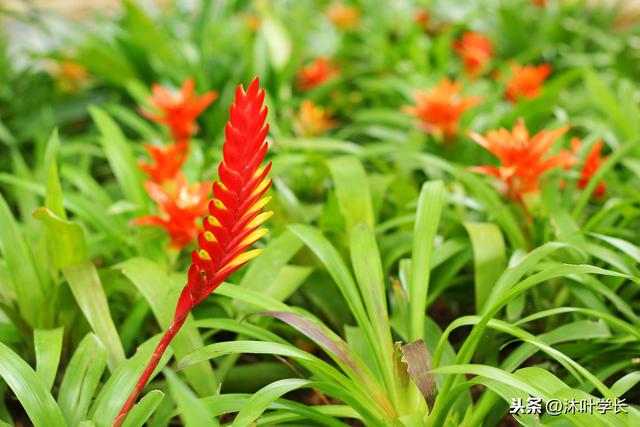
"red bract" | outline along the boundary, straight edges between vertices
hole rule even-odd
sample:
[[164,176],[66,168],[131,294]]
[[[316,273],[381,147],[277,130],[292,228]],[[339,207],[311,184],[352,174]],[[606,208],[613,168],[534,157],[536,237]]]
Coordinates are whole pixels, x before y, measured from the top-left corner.
[[300,69],[297,74],[297,87],[301,90],[310,90],[324,83],[338,74],[339,70],[336,66],[331,63],[327,58],[320,57],[315,59],[312,63]]
[[187,157],[189,148],[187,140],[182,140],[175,144],[170,144],[163,146],[157,146],[149,144],[145,145],[145,148],[153,160],[151,163],[147,163],[139,162],[139,166],[149,177],[151,181],[160,184],[166,181],[173,180],[178,174],[182,165]]
[[479,144],[492,153],[500,160],[501,165],[497,167],[491,166],[482,166],[472,167],[473,171],[497,177],[504,185],[504,193],[514,201],[523,202],[523,195],[540,191],[540,177],[546,172],[555,168],[569,168],[575,162],[571,151],[563,150],[557,154],[548,155],[555,142],[569,130],[567,126],[550,131],[544,130],[531,137],[523,120],[519,119],[511,131],[503,128],[489,132],[484,136],[474,133],[470,133],[470,137]]
[[408,106],[404,107],[404,111],[408,114],[419,118],[421,127],[427,132],[431,133],[442,134],[447,138],[455,136],[457,132],[459,119],[466,110],[476,105],[481,100],[476,97],[466,97],[459,94],[461,87],[460,83],[451,82],[449,79],[444,79],[440,84],[429,91],[416,91],[414,95],[415,101],[415,106]]
[[159,215],[146,216],[136,219],[134,224],[157,226],[164,228],[167,232],[171,240],[170,246],[181,250],[193,240],[199,232],[198,220],[206,214],[209,202],[210,186],[205,183],[188,184],[185,177],[182,173],[178,173],[172,181],[167,181],[162,185],[149,181],[145,182],[145,187],[149,195],[158,205]]
[[491,40],[479,33],[471,32],[465,32],[460,40],[455,42],[453,45],[454,50],[458,53],[463,62],[467,74],[471,77],[475,77],[482,73],[486,69],[488,64],[491,60],[493,55],[493,48]]
[[193,79],[187,79],[179,91],[175,96],[167,89],[157,84],[153,85],[152,90],[151,105],[158,110],[158,113],[149,112],[144,110],[141,113],[151,120],[168,126],[175,141],[180,141],[184,139],[189,139],[197,130],[196,119],[218,96],[216,92],[210,91],[200,96],[194,95],[194,88],[195,84]]
[[192,263],[189,269],[187,283],[180,294],[172,323],[161,339],[138,383],[119,413],[114,423],[115,427],[120,426],[139,395],[169,344],[184,322],[190,311],[210,294],[232,273],[260,253],[260,249],[245,251],[266,233],[266,229],[259,229],[260,225],[271,216],[271,212],[262,212],[263,208],[269,201],[269,197],[262,197],[272,182],[266,178],[271,164],[261,167],[267,148],[266,136],[269,130],[266,122],[267,108],[263,106],[264,94],[256,77],[245,92],[241,85],[237,88],[235,100],[230,110],[230,119],[225,128],[226,140],[223,147],[223,159],[218,169],[219,181],[213,184],[214,199],[209,202],[209,215],[203,222],[203,228],[198,237],[199,250],[192,251]]
[[523,66],[515,63],[511,63],[512,75],[507,84],[507,88],[505,93],[505,97],[510,100],[515,102],[521,97],[527,99],[532,99],[538,97],[541,91],[541,85],[551,73],[551,66],[548,64],[542,64],[538,66],[527,65]]
[[[584,189],[588,184],[606,159],[606,156],[601,156],[601,151],[603,147],[603,140],[598,140],[594,145],[584,161],[581,171],[580,177],[577,184],[579,189]],[[593,193],[593,197],[603,197],[606,191],[606,184],[603,182],[599,182],[596,187]],[[582,142],[577,138],[572,138],[572,147],[575,153],[580,147]]]

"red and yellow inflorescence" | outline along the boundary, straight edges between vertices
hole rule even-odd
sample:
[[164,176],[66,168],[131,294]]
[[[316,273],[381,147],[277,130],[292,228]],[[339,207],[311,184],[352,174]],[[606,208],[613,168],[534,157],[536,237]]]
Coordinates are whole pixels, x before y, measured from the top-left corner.
[[267,109],[263,104],[265,93],[259,87],[259,82],[257,78],[245,90],[240,85],[236,91],[235,100],[230,109],[230,118],[225,127],[226,140],[223,146],[223,160],[218,168],[219,180],[213,184],[213,197],[208,206],[209,215],[204,219],[203,228],[198,236],[199,250],[192,251],[192,263],[188,271],[187,282],[179,297],[172,322],[158,344],[148,364],[115,420],[114,427],[121,426],[153,372],[169,344],[181,327],[191,310],[214,291],[228,276],[260,253],[260,249],[246,250],[268,232],[259,226],[273,214],[262,210],[271,198],[263,196],[272,182],[267,177],[271,164],[262,165],[268,146],[266,139],[269,127],[266,123]]
[[248,87],[246,92],[239,86],[236,92],[236,97],[230,111],[230,119],[225,128],[226,140],[223,147],[223,160],[218,168],[219,182],[215,182],[213,186],[214,197],[209,204],[209,216],[203,220],[203,230],[197,238],[200,249],[192,251],[192,263],[188,275],[188,282],[180,298],[178,312],[194,306],[207,296],[229,275],[260,253],[260,249],[244,252],[252,245],[267,233],[267,229],[259,229],[260,225],[272,215],[272,211],[262,212],[271,197],[263,197],[272,182],[266,178],[272,164],[261,166],[267,150],[266,138],[269,127],[265,122],[268,110],[263,104],[265,93],[260,89],[257,77]]

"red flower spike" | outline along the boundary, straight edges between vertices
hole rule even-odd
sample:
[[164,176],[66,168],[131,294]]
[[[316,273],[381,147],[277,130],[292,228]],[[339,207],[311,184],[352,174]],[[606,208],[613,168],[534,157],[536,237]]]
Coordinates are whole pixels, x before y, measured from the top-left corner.
[[136,225],[158,226],[165,228],[171,240],[170,246],[181,250],[196,237],[199,231],[198,220],[207,213],[207,208],[209,204],[209,195],[211,191],[209,185],[205,183],[197,183],[189,186],[183,173],[178,173],[172,181],[164,181],[163,185],[149,181],[145,182],[145,187],[149,195],[158,205],[160,215],[140,217],[134,221]]
[[470,32],[465,32],[459,41],[454,42],[453,48],[459,55],[463,62],[467,75],[474,78],[481,74],[487,67],[493,56],[493,48],[491,40],[480,33]]
[[271,164],[261,167],[267,148],[266,137],[269,125],[265,123],[267,109],[263,104],[265,94],[259,87],[259,82],[256,77],[245,91],[238,85],[234,102],[230,110],[230,119],[225,128],[226,140],[223,147],[223,160],[219,167],[219,181],[213,184],[214,199],[209,202],[209,216],[203,220],[203,228],[198,237],[199,251],[192,251],[192,264],[189,268],[187,282],[180,295],[172,323],[161,339],[150,361],[134,389],[115,420],[114,427],[120,426],[150,377],[167,347],[184,322],[189,312],[219,286],[228,276],[260,253],[260,249],[246,250],[268,231],[258,227],[273,214],[261,211],[271,198],[263,196],[271,184],[271,180],[265,179]]
[[[582,167],[580,177],[577,184],[578,188],[583,189],[587,186],[602,164],[606,160],[606,156],[601,156],[601,151],[604,145],[602,140],[595,141],[596,142],[587,156]],[[603,197],[606,191],[606,184],[603,182],[599,182],[596,187],[592,195],[597,198]],[[572,138],[572,148],[575,153],[580,148],[581,142],[579,138]]]
[[217,97],[217,93],[213,91],[207,92],[201,96],[194,95],[194,88],[195,84],[193,79],[187,79],[175,97],[168,89],[156,84],[153,85],[152,90],[151,105],[161,113],[157,114],[143,110],[141,111],[144,116],[153,121],[166,125],[170,130],[175,141],[179,142],[185,139],[190,139],[197,130],[196,119]]
[[139,162],[138,164],[141,170],[145,172],[149,177],[151,181],[160,184],[166,181],[172,180],[180,173],[180,168],[187,158],[189,148],[187,140],[182,140],[175,144],[170,144],[163,146],[157,146],[149,144],[144,145],[152,160],[152,163],[147,163]]
[[504,96],[509,100],[515,102],[521,97],[527,99],[533,99],[539,96],[542,84],[551,73],[551,67],[548,63],[537,66],[528,65],[522,66],[516,63],[511,63],[512,75],[507,84],[507,88]]
[[339,72],[338,67],[331,63],[327,58],[320,57],[315,59],[312,63],[298,70],[296,84],[298,89],[305,91],[311,90],[336,76]]
[[545,172],[558,167],[567,169],[575,163],[573,154],[567,150],[563,150],[555,155],[546,156],[557,140],[569,130],[567,126],[550,131],[544,130],[531,137],[523,120],[519,119],[510,132],[503,128],[489,132],[484,136],[474,133],[469,134],[473,140],[495,155],[501,162],[501,166],[479,166],[471,168],[472,171],[493,176],[499,179],[505,187],[505,193],[513,200],[522,203],[524,196],[528,193],[534,193],[540,190],[540,178]]
[[480,102],[480,98],[474,97],[466,97],[459,94],[461,87],[460,83],[453,82],[445,78],[440,84],[428,91],[416,91],[414,95],[416,106],[405,106],[403,110],[408,114],[419,118],[421,128],[429,133],[442,134],[446,138],[453,138],[457,133],[459,120],[463,113]]

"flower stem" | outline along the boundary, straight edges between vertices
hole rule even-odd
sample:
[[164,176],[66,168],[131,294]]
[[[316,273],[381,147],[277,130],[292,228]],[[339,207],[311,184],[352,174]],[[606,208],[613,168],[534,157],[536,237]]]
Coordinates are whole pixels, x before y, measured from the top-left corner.
[[150,360],[124,405],[123,405],[114,422],[113,427],[120,427],[123,423],[152,374],[166,350],[166,349],[183,324],[187,316],[181,319],[175,319],[160,340]]

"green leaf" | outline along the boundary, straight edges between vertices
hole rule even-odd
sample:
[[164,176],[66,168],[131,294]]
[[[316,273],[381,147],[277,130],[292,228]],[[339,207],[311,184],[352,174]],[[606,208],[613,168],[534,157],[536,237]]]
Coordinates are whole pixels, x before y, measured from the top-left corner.
[[543,259],[559,249],[567,247],[567,244],[556,242],[548,242],[532,251],[525,256],[516,264],[503,271],[498,280],[491,290],[484,307],[485,312],[496,303],[498,299],[512,288],[526,273],[530,271]]
[[64,268],[62,272],[77,303],[92,329],[100,339],[109,351],[109,366],[112,370],[125,359],[124,350],[110,312],[106,295],[94,264],[88,260],[84,262]]
[[585,85],[592,99],[593,105],[597,106],[602,112],[618,129],[622,137],[626,139],[634,137],[634,128],[624,111],[620,107],[620,105],[614,93],[610,90],[599,76],[593,70],[585,70],[584,75]]
[[232,427],[240,427],[250,425],[259,418],[262,413],[275,401],[288,392],[313,385],[311,381],[303,379],[284,379],[272,383],[257,391],[247,402],[239,412],[232,424]]
[[163,372],[167,380],[172,396],[176,402],[181,419],[186,427],[205,427],[218,425],[217,421],[208,410],[207,406],[201,401],[198,398],[193,391],[188,388],[171,370],[165,369]]
[[326,353],[355,381],[362,382],[364,387],[371,393],[381,393],[380,387],[365,364],[352,350],[345,341],[327,328],[315,319],[295,313],[287,312],[267,312],[256,313],[257,315],[273,317],[286,323],[294,328],[323,348]]
[[[99,426],[104,427],[112,425],[118,412],[125,402],[148,363],[160,339],[160,336],[155,336],[144,342],[138,349],[135,355],[118,366],[101,389],[89,413],[89,417]],[[168,349],[159,362],[150,380],[163,368],[171,357],[173,353]]]
[[143,427],[147,421],[160,404],[165,395],[164,393],[158,390],[153,390],[148,393],[132,408],[124,422],[122,427]]
[[614,395],[620,397],[622,396],[630,390],[637,384],[640,383],[640,371],[635,371],[626,375],[619,379],[612,385],[611,390]]
[[306,244],[325,266],[346,301],[358,324],[365,332],[369,338],[372,337],[370,324],[357,286],[347,267],[334,246],[323,236],[317,228],[299,224],[289,226],[289,229],[302,241]]
[[424,319],[429,288],[432,254],[434,244],[445,200],[445,192],[443,183],[438,181],[424,183],[419,197],[414,230],[414,238],[411,267],[412,267],[409,294],[410,305],[409,310],[410,321],[409,326],[409,339],[412,341],[424,339]]
[[372,202],[367,176],[363,166],[359,159],[353,156],[343,156],[329,160],[328,164],[333,180],[336,194],[340,210],[345,219],[348,233],[358,222],[364,222],[372,228],[374,227],[374,218]]
[[55,401],[47,389],[40,376],[33,371],[30,366],[9,348],[0,342],[0,376],[7,384],[11,389],[24,409],[34,426],[39,427],[66,427],[67,425],[61,412]]
[[269,53],[268,56],[274,68],[278,71],[282,71],[287,64],[289,60],[292,49],[292,43],[283,25],[273,17],[268,14],[262,17],[261,30],[264,35]]
[[47,330],[36,329],[34,332],[34,347],[36,358],[36,372],[40,377],[44,385],[50,390],[54,383],[60,359],[62,347],[63,335],[63,328]]
[[62,219],[66,220],[66,213],[64,207],[62,190],[58,174],[57,165],[57,159],[60,143],[57,129],[52,132],[48,143],[45,154],[46,191],[45,196],[45,207]]
[[395,394],[395,383],[393,371],[393,345],[388,314],[386,293],[380,257],[373,231],[367,223],[359,222],[351,229],[350,238],[350,250],[353,267],[356,278],[372,328],[374,343],[369,348],[369,353],[375,356],[378,369],[382,375],[386,388]]
[[[161,266],[147,259],[141,258],[132,258],[113,267],[121,272],[136,288],[145,299],[152,311],[160,327],[166,330],[170,325],[178,298],[178,293],[182,289],[174,289],[169,278]],[[201,337],[193,323],[193,318],[190,314],[185,322],[170,344],[178,359],[183,357],[191,351],[202,346],[203,342]],[[185,374],[189,382],[199,394],[206,395],[217,393],[218,383],[210,364],[202,364],[187,369]]]
[[65,371],[58,394],[58,404],[69,426],[77,425],[82,420],[86,418],[88,409],[101,378],[106,365],[108,351],[97,336],[91,333],[83,339],[74,353]]
[[118,126],[109,115],[97,106],[90,106],[89,111],[101,135],[100,141],[110,165],[115,175],[122,192],[128,200],[134,203],[140,208],[144,208],[147,204],[147,198],[143,188],[141,176],[130,146]]
[[0,193],[0,246],[11,280],[12,290],[15,294],[22,317],[32,326],[37,327],[43,323],[43,312],[47,304],[45,296],[48,292],[45,284],[36,269],[32,252],[26,243],[4,197]]
[[45,207],[40,207],[32,214],[35,218],[43,223],[50,239],[51,248],[57,268],[61,269],[80,264],[88,260],[88,256],[83,229],[78,223],[66,220]]
[[[297,420],[316,421],[319,425],[323,425],[335,427],[346,427],[346,424],[336,420],[331,417],[362,419],[361,415],[350,407],[345,405],[321,405],[311,406],[283,399],[279,399],[269,405],[269,409],[278,410],[282,410],[282,415],[276,419],[271,417],[275,412],[265,415],[258,420],[256,424],[269,426]],[[253,395],[239,394],[224,394],[219,396],[207,397],[203,399],[209,409],[216,416],[234,412],[238,412],[244,408]]]
[[[269,296],[281,296],[288,297],[295,289],[283,288],[287,283],[276,280],[283,269],[295,254],[299,251],[303,244],[302,241],[289,230],[285,230],[267,244],[260,256],[250,263],[239,285],[244,288],[255,290],[263,293]],[[285,298],[278,298],[282,300]]]
[[326,381],[327,393],[339,399],[352,406],[365,417],[369,417],[373,420],[387,419],[395,415],[393,408],[389,407],[387,402],[374,400],[368,391],[355,386],[349,379],[336,370],[333,366],[306,352],[292,345],[280,343],[255,341],[239,340],[235,341],[210,344],[193,352],[180,361],[178,369],[207,360],[231,354],[243,353],[248,354],[279,355],[293,358],[322,380]]
[[476,312],[480,313],[494,285],[506,267],[506,261],[505,244],[501,231],[495,224],[487,223],[479,223],[465,222],[464,225],[471,240],[474,256],[474,276],[476,303]]

